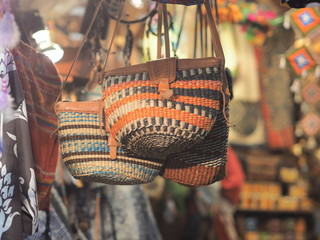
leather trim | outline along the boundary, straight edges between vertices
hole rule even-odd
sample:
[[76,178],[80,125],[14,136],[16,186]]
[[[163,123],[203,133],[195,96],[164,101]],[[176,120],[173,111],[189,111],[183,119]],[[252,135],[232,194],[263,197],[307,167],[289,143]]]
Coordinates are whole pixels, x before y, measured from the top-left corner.
[[[110,131],[109,127],[108,129],[108,122],[106,117],[104,114],[104,103],[103,99],[98,99],[100,100],[90,101],[68,102],[64,102],[62,101],[57,103],[55,107],[57,113],[64,112],[69,112],[67,111],[74,112],[85,113],[98,114],[102,121],[104,121],[105,126],[105,130],[110,133],[111,132]],[[116,159],[117,157],[117,147],[119,146],[117,142],[114,137],[113,138],[110,134],[109,136],[108,143],[109,147],[110,145],[110,158],[112,159]],[[101,127],[103,127],[102,125],[101,123]]]
[[70,102],[64,102],[62,101],[57,103],[56,106],[56,110],[58,113],[61,112],[65,112],[69,111],[72,112],[91,113],[100,114],[103,109],[103,103],[102,99],[98,99],[100,100],[90,101]]
[[[221,62],[222,62],[221,58],[213,57],[208,57],[208,58],[186,59],[177,59],[176,62],[177,66],[177,70],[186,70],[199,68],[214,67],[221,67]],[[148,62],[146,63],[123,67],[110,70],[105,73],[105,76],[120,75],[126,75],[138,73],[143,72],[148,72]],[[159,61],[164,59],[158,59],[160,60],[156,60],[154,61]]]
[[117,158],[117,147],[119,146],[117,142],[113,136],[112,137],[110,133],[108,140],[108,145],[110,148],[110,159],[114,160],[115,159]]
[[150,61],[146,63],[147,67],[147,70],[150,76],[150,79],[153,84],[158,84],[165,79],[171,83],[176,79],[176,63],[177,59],[175,58],[169,58],[167,59],[162,59],[158,60]]

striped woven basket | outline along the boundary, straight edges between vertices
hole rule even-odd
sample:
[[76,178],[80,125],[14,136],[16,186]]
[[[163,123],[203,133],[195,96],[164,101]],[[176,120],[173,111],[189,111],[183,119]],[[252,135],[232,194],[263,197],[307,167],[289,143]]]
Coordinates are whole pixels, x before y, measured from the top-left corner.
[[165,167],[161,170],[160,175],[169,180],[191,187],[198,187],[208,185],[221,180],[225,178],[226,172],[227,154],[228,142],[229,128],[222,110],[218,115],[216,122],[212,129],[206,137],[204,141],[180,153],[177,153],[169,156],[165,163]]
[[66,166],[73,177],[86,181],[120,185],[140,184],[150,182],[154,180],[163,164],[156,160],[139,159],[125,154],[120,147],[114,149],[116,152],[116,158],[112,160],[112,146],[108,146],[109,134],[105,129],[104,118],[102,111],[103,107],[103,103],[100,99],[99,101],[77,102],[60,102],[57,104],[58,122],[59,125],[58,130],[62,158]]
[[222,100],[220,92],[221,90],[221,64],[219,59],[207,58],[195,60],[190,59],[178,60],[176,64],[177,68],[173,68],[174,76],[170,88],[173,92],[173,97],[165,99],[158,93],[159,89],[158,84],[155,84],[152,78],[157,72],[162,72],[159,68],[165,66],[169,69],[173,64],[165,61],[173,61],[170,59],[164,59],[155,61],[154,66],[150,67],[149,63],[112,70],[107,73],[104,80],[104,94],[106,113],[111,134],[115,137],[119,144],[128,152],[140,156],[164,159],[170,154],[181,151],[204,139],[213,126],[217,117]]
[[[223,102],[224,109],[227,104],[226,98],[227,86],[224,69],[225,60],[218,33],[212,14],[209,0],[205,0],[206,11],[215,53],[215,57],[192,59],[182,59],[170,58],[170,48],[166,5],[159,3],[158,12],[158,54],[158,59],[147,63],[115,69],[106,72],[104,80],[104,89],[105,111],[111,135],[115,138],[122,148],[129,153],[138,156],[165,159],[170,154],[180,152],[202,141],[213,127]],[[162,18],[164,23],[166,58],[161,59],[161,40]]]

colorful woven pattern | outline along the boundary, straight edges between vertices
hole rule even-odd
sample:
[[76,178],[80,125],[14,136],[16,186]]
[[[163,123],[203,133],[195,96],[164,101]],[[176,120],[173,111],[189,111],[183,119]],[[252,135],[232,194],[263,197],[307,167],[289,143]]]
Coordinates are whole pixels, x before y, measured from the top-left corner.
[[306,47],[300,47],[302,48],[293,49],[288,51],[287,55],[287,59],[289,63],[293,69],[295,73],[295,74],[300,75],[305,71],[308,71],[313,69],[316,65],[316,63],[313,58],[310,54]]
[[291,20],[293,24],[294,30],[298,33],[296,34],[301,34],[306,35],[313,31],[318,30],[320,29],[320,15],[316,9],[317,8],[313,8],[309,7],[307,8],[303,8],[298,10],[294,10],[294,11],[291,15]]
[[[110,159],[110,149],[108,145],[108,138],[109,134],[105,129],[101,119],[103,115],[96,112],[90,112],[90,109],[87,109],[88,113],[77,111],[73,111],[65,108],[65,110],[58,107],[59,136],[61,153],[63,161],[73,177],[86,181],[120,185],[142,184],[153,181],[158,174],[160,169],[163,164],[159,162],[135,158],[127,155],[118,147],[117,150],[117,159]],[[102,102],[95,101],[97,105]]]
[[39,210],[44,210],[49,209],[51,191],[50,190],[55,178],[56,167],[59,154],[58,138],[57,134],[51,134],[57,127],[57,117],[55,113],[53,104],[57,98],[59,94],[61,86],[61,80],[55,66],[49,58],[21,41],[12,51],[17,67],[17,69],[24,95],[26,103],[33,155],[35,167],[39,205]]
[[182,151],[192,145],[201,141],[208,134],[215,122],[218,113],[220,109],[221,97],[221,75],[220,68],[216,67],[206,67],[197,69],[176,71],[176,80],[170,84],[170,89],[173,89],[174,96],[168,100],[161,98],[158,92],[158,85],[151,83],[148,72],[133,73],[129,73],[125,75],[107,75],[104,81],[104,95],[109,126],[111,134],[116,138],[118,142],[126,151],[139,156],[160,158],[164,159],[170,154]]
[[320,119],[318,115],[314,113],[308,113],[301,121],[300,123],[301,127],[307,136],[311,137],[316,135],[320,129]]
[[320,89],[319,85],[315,82],[311,81],[313,82],[309,82],[305,87],[304,86],[301,92],[302,96],[306,103],[311,104],[315,104],[320,101]]
[[208,185],[225,178],[225,167],[227,160],[227,148],[229,128],[222,112],[220,111],[216,123],[203,142],[185,151],[169,156],[165,165],[164,171],[160,171],[160,175],[167,179],[174,181],[187,186],[196,187]]
[[163,3],[176,4],[189,5],[193,5],[200,4],[204,3],[204,0],[154,0],[152,1]]

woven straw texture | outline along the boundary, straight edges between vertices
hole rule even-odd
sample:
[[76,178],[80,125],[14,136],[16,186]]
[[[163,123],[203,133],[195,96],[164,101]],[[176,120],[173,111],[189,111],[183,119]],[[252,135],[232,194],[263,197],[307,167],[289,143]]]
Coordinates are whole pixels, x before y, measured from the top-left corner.
[[158,92],[158,85],[151,83],[148,72],[143,72],[135,74],[107,76],[104,80],[104,93],[106,112],[111,133],[127,152],[140,156],[164,159],[170,154],[182,151],[187,148],[203,140],[212,128],[221,107],[221,83],[220,79],[221,73],[219,67],[209,67],[205,68],[188,70],[178,70],[176,73],[176,79],[170,86],[174,93],[174,98],[169,100],[162,99]]
[[60,112],[58,115],[59,128],[58,132],[62,157],[66,166],[73,177],[86,181],[97,182],[109,184],[123,185],[140,184],[153,181],[158,174],[160,169],[163,164],[159,162],[140,159],[128,156],[118,146],[117,153],[117,158],[113,160],[110,159],[110,149],[108,146],[108,134],[105,130],[103,124],[101,129],[98,114],[73,112]]
[[190,5],[202,4],[205,1],[201,0],[154,0],[152,1],[163,3],[175,4]]
[[185,151],[169,156],[167,160],[164,168],[159,174],[165,178],[181,184],[192,187],[198,187],[208,185],[225,178],[225,167],[227,160],[227,149],[229,128],[221,110],[218,116],[217,121],[208,135],[203,142]]

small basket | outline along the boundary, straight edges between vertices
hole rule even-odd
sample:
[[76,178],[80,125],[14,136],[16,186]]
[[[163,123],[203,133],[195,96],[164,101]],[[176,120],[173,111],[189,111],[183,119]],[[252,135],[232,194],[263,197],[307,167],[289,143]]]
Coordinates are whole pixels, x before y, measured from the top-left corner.
[[115,148],[116,152],[116,158],[112,160],[112,148],[108,144],[110,134],[105,129],[103,109],[103,103],[100,99],[99,101],[76,102],[60,102],[57,104],[58,120],[58,133],[62,158],[68,170],[74,178],[86,181],[120,185],[128,185],[148,183],[153,181],[158,174],[163,164],[157,160],[150,160],[132,157],[128,155],[119,147]]

